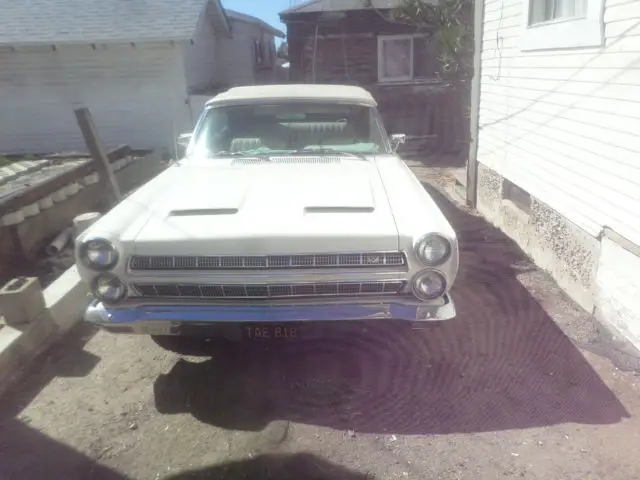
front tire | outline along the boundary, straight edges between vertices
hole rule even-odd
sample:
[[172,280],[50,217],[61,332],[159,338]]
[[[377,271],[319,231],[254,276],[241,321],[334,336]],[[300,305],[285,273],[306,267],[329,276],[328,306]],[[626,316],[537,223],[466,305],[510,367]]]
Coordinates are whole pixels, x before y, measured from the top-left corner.
[[170,335],[152,335],[151,338],[157,345],[164,349],[180,355],[191,356],[211,356],[216,350],[228,346],[229,340],[221,338],[190,336]]

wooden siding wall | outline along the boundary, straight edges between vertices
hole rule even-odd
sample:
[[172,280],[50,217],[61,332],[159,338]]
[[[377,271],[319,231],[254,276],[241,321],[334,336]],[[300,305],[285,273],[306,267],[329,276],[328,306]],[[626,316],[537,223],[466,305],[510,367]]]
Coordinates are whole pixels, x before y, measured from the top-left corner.
[[[390,133],[405,133],[413,138],[408,143],[401,147],[402,156],[419,157],[424,154],[443,153],[454,153],[463,152],[466,147],[463,143],[465,136],[464,128],[468,128],[468,118],[461,116],[458,106],[459,94],[452,89],[438,85],[417,85],[412,88],[408,86],[403,87],[387,86],[378,85],[369,89],[378,101],[378,108],[384,121],[386,130]],[[464,157],[457,158],[458,164],[450,166],[462,166],[466,161],[466,150]],[[449,163],[456,159],[448,158]],[[437,159],[431,158],[429,162],[433,162]]]
[[[313,82],[313,54],[315,42],[316,24],[318,25],[318,36],[316,54],[316,83],[345,83],[369,85],[378,83],[378,35],[409,34],[418,34],[416,27],[390,22],[383,19],[376,13],[359,11],[347,13],[343,19],[330,21],[311,15],[301,15],[287,24],[292,81],[308,83]],[[424,35],[414,41],[414,74],[416,79],[433,80],[438,69],[437,55]]]
[[640,0],[606,0],[604,14],[606,45],[601,48],[552,50],[525,52],[519,48],[525,4],[523,0],[487,0],[485,9],[480,112],[479,161],[542,201],[593,236],[598,237],[605,226],[640,246]]
[[[438,62],[437,53],[425,32],[417,32],[416,27],[384,20],[377,12],[361,11],[347,12],[341,19],[330,17],[321,18],[316,14],[297,14],[284,19],[287,24],[290,67],[290,81],[294,83],[313,83],[313,60],[314,44],[316,49],[315,68],[315,83],[344,84],[353,84],[362,86],[370,91],[378,102],[387,130],[394,133],[405,133],[414,138],[406,146],[406,153],[416,155],[434,152],[454,152],[459,150],[467,118],[461,118],[455,105],[453,93],[437,81]],[[419,34],[423,35],[414,40],[414,76],[417,81],[399,84],[378,83],[378,35]],[[316,45],[316,25],[318,25],[318,36]]]

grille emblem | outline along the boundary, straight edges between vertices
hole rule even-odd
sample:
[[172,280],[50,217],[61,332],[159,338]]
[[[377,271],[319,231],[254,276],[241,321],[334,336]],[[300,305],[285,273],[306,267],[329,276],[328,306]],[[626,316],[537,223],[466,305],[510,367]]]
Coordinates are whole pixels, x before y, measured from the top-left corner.
[[382,264],[384,259],[380,256],[376,255],[368,255],[366,256],[365,257],[365,262],[366,264],[375,265]]

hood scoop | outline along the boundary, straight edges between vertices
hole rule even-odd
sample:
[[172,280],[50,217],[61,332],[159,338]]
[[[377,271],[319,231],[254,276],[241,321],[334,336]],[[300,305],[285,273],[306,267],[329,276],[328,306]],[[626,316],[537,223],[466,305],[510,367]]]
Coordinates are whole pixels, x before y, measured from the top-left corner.
[[324,213],[371,213],[375,210],[373,206],[311,206],[304,209],[305,213],[313,214]]
[[206,209],[195,209],[177,210],[173,210],[169,212],[169,216],[175,217],[196,216],[203,216],[226,215],[232,215],[237,214],[239,210],[236,208],[210,208]]
[[[241,161],[243,156],[203,165],[186,162],[182,166],[170,168],[168,174],[173,176],[154,201],[144,206],[151,212],[135,236],[135,254],[163,257],[167,255],[167,245],[179,246],[178,251],[195,258],[215,255],[235,257],[245,255],[253,256],[306,255],[311,251],[324,255],[333,252],[359,252],[366,238],[366,251],[399,251],[398,230],[377,168],[372,162],[352,160],[346,156],[339,165],[295,165],[275,167],[268,160],[262,165],[230,166],[231,161]],[[311,155],[290,154],[291,158],[274,156],[283,162],[339,161],[315,153]]]

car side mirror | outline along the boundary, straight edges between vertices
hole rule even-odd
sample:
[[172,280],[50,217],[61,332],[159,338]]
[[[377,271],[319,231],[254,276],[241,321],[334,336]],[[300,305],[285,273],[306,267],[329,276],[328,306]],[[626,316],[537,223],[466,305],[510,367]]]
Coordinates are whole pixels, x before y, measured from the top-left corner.
[[184,157],[188,146],[192,137],[192,133],[184,133],[179,135],[176,141],[176,155],[180,158]]
[[191,132],[187,133],[183,133],[178,136],[177,141],[177,145],[181,147],[185,148],[188,146],[192,136]]
[[401,144],[404,144],[406,141],[406,134],[391,134],[390,139],[391,147],[393,152],[396,152]]

